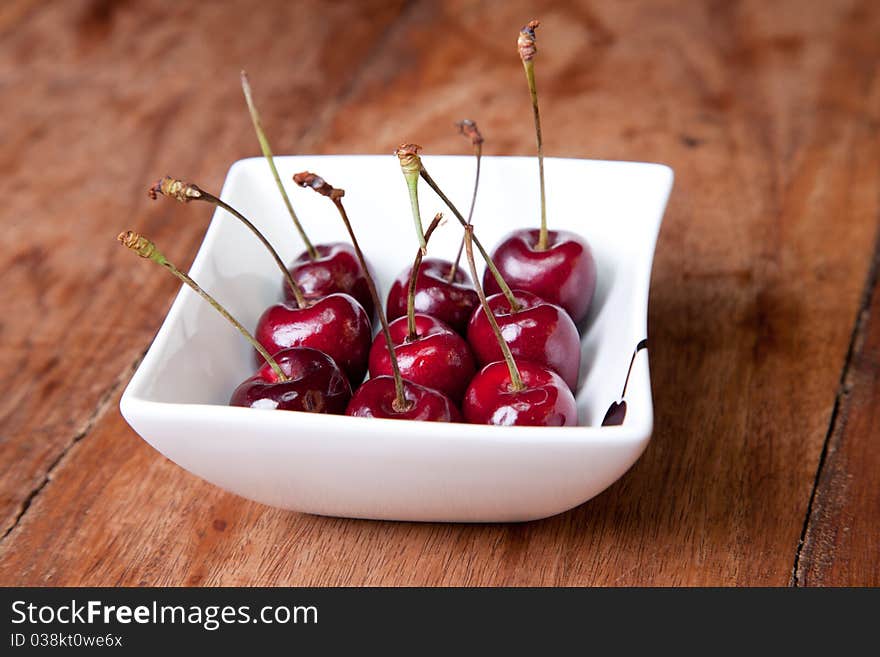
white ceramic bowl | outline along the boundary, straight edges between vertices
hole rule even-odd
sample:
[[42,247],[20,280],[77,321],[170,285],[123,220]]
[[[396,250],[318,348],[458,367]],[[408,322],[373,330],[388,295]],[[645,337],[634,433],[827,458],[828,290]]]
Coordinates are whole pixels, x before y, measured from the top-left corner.
[[[124,393],[119,408],[131,427],[158,451],[187,470],[227,490],[268,505],[317,514],[365,518],[428,521],[524,521],[553,515],[583,503],[613,483],[639,458],[650,438],[653,416],[647,350],[636,357],[626,396],[628,411],[623,426],[599,427],[608,406],[619,398],[634,347],[645,337],[650,273],[657,235],[673,179],[672,169],[657,164],[561,159],[546,159],[549,226],[574,231],[588,237],[598,264],[598,287],[582,336],[582,373],[577,396],[580,426],[562,428],[502,427],[371,419],[227,407],[230,392],[254,370],[251,347],[220,316],[186,287],[182,288],[152,345]],[[417,248],[406,190],[396,156],[300,156],[276,158],[277,167],[314,243],[346,239],[346,232],[331,202],[311,191],[294,187],[292,174],[310,169],[346,191],[345,204],[384,295],[394,277],[411,262]],[[275,264],[251,234],[230,215],[217,211],[189,273],[244,323],[252,327],[265,307],[280,299],[281,278]],[[477,233],[488,247],[513,227],[536,226],[539,219],[536,159],[515,157],[485,157],[474,220]],[[221,197],[256,222],[288,262],[303,250],[264,160],[254,157],[234,163],[229,171]],[[466,212],[472,190],[474,163],[470,156],[425,156],[425,166],[459,208]],[[430,246],[431,255],[452,257],[463,233],[450,214],[450,220],[435,233]],[[446,208],[426,185],[420,187],[423,220]],[[189,211],[205,211],[195,203]]]

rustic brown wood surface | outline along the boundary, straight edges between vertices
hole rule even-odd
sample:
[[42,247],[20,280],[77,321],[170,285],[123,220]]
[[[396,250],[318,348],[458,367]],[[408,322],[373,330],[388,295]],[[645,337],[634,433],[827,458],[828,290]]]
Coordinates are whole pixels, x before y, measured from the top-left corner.
[[[229,584],[690,585],[879,584],[880,506],[876,433],[880,391],[880,299],[872,269],[880,204],[880,4],[868,0],[819,3],[807,11],[800,2],[471,2],[225,3],[95,2],[40,3],[10,0],[0,8],[0,196],[3,200],[0,306],[0,584],[163,585]],[[249,68],[276,153],[387,152],[403,139],[421,142],[429,152],[468,152],[450,124],[466,116],[477,120],[487,138],[486,154],[530,154],[533,144],[527,94],[513,44],[519,26],[534,15],[542,19],[537,65],[548,155],[660,161],[676,169],[676,184],[660,237],[652,282],[649,326],[656,418],[653,442],[635,468],[599,497],[561,516],[527,524],[478,526],[373,522],[322,518],[271,509],[220,491],[170,463],[137,438],[118,414],[118,397],[177,291],[172,279],[131,261],[112,240],[119,230],[135,226],[157,239],[175,262],[189,264],[211,212],[148,201],[144,186],[157,175],[173,172],[216,190],[230,162],[258,152],[238,88],[238,68]]]
[[875,259],[864,308],[854,334],[848,366],[844,371],[831,430],[813,499],[803,547],[797,565],[796,575],[799,585],[856,586],[880,582],[880,561],[877,557],[880,538],[880,452],[877,448],[877,428],[880,423],[880,289],[877,285],[878,263]]

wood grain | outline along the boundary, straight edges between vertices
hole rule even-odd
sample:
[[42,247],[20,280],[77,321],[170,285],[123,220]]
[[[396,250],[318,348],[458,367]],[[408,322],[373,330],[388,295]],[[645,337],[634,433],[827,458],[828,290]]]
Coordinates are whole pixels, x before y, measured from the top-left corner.
[[[155,332],[169,304],[175,283],[132,265],[113,239],[120,230],[135,226],[167,246],[169,258],[186,266],[202,237],[209,210],[149,203],[145,191],[152,180],[166,173],[189,177],[207,189],[218,190],[227,166],[236,159],[256,152],[238,81],[238,69],[249,66],[279,152],[296,151],[296,135],[311,129],[311,108],[342,94],[356,72],[347,59],[333,55],[338,36],[323,26],[354,23],[345,33],[349,56],[366,59],[401,7],[386,3],[352,3],[318,11],[322,3],[295,6],[285,3],[252,13],[245,4],[163,7],[163,3],[98,2],[64,3],[23,14],[27,18],[4,39],[0,66],[5,120],[0,125],[0,194],[5,200],[2,262],[0,376],[9,393],[0,399],[0,536],[7,531],[61,454],[85,434],[108,407],[108,397],[124,383]],[[289,41],[265,39],[282,25]]]
[[878,248],[869,285],[870,294],[865,308],[860,315],[853,341],[851,358],[842,382],[832,429],[805,531],[805,537],[796,572],[797,584],[804,586],[877,586],[880,580],[880,452],[877,448],[877,427],[880,422],[880,287],[877,282],[880,248]]
[[[244,1],[170,10],[159,2],[67,4],[18,12],[0,49],[0,93],[13,114],[0,128],[0,190],[7,201],[0,301],[7,310],[0,361],[8,395],[0,401],[0,509],[9,533],[0,543],[0,582],[7,584],[350,584],[785,585],[792,572],[874,243],[878,212],[880,7],[869,1],[840,1],[804,11],[800,3],[560,2],[460,2],[276,5],[255,11]],[[418,141],[431,153],[468,151],[451,124],[466,116],[480,122],[487,154],[532,153],[531,117],[514,43],[517,28],[535,14],[543,20],[538,69],[548,155],[666,161],[678,175],[657,250],[649,318],[656,414],[653,444],[635,467],[602,496],[564,515],[524,525],[467,526],[338,520],[281,512],[229,495],[181,471],[142,443],[117,415],[118,394],[170,303],[174,283],[117,255],[111,236],[131,223],[170,245],[169,256],[184,265],[194,252],[208,212],[147,205],[143,183],[159,173],[178,173],[216,189],[229,162],[256,152],[235,79],[239,67],[248,66],[277,152],[387,152],[404,139]],[[860,541],[846,549],[850,580],[877,584],[877,572]],[[850,481],[845,507],[866,508],[870,482]],[[807,569],[812,553],[806,545],[800,563]],[[836,546],[830,544],[823,559],[834,562]]]

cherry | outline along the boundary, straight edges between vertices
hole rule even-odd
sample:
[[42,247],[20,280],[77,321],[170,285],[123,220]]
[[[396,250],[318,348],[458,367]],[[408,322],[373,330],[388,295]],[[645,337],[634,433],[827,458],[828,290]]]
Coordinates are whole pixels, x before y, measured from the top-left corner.
[[484,367],[473,380],[466,391],[463,407],[466,422],[507,426],[518,425],[543,426],[571,426],[577,423],[577,410],[575,401],[565,382],[553,371],[528,361],[519,361],[517,365],[523,388],[517,389],[513,382],[505,362],[499,360]]
[[263,409],[295,410],[320,413],[343,414],[351,398],[351,388],[347,378],[329,355],[315,349],[304,347],[298,347],[283,350],[275,354],[274,358],[288,380],[281,380],[267,362],[252,376],[239,385],[232,394],[229,405]]
[[256,374],[238,386],[231,396],[230,405],[326,413],[342,413],[351,397],[351,389],[347,380],[332,358],[317,350],[306,348],[287,349],[277,354],[277,360],[233,317],[221,305],[186,274],[169,262],[150,240],[129,230],[118,236],[117,240],[140,256],[164,267],[203,298],[241,333],[263,357],[265,363]]
[[[575,322],[580,322],[588,313],[596,285],[596,265],[589,245],[576,234],[566,231],[547,231],[547,248],[539,248],[540,233],[539,229],[521,229],[510,232],[495,248],[491,256],[501,274],[512,288],[528,291],[564,309]],[[484,275],[483,284],[489,294],[497,293],[500,289],[488,270]]]
[[[289,267],[290,273],[301,289],[306,300],[313,301],[333,293],[342,292],[354,297],[364,309],[371,320],[375,317],[375,309],[363,271],[350,244],[339,242],[324,244],[314,246],[315,256],[310,256],[308,251],[304,251]],[[295,299],[293,291],[289,284],[285,284],[284,289],[285,297],[289,300]]]
[[[561,231],[549,232],[547,227],[542,134],[533,60],[536,53],[535,30],[539,25],[539,21],[532,21],[521,29],[517,44],[526,75],[531,98],[535,128],[539,169],[541,221],[539,230],[517,230],[508,235],[493,251],[492,257],[502,275],[512,287],[528,291],[564,308],[577,324],[588,314],[596,284],[596,265],[589,245],[577,234]],[[489,277],[485,276],[483,281],[486,291],[490,293],[498,291]]]
[[346,294],[334,293],[321,298],[309,306],[298,308],[285,303],[274,304],[265,310],[258,321],[255,333],[258,341],[272,354],[290,347],[303,346],[317,349],[331,356],[348,377],[354,387],[361,383],[367,370],[368,358],[372,335],[371,323],[363,307],[353,298]]
[[[421,149],[418,145],[406,144],[398,147],[397,154],[408,181],[414,172],[430,186],[451,210],[466,231],[466,236],[480,252],[487,266],[486,277],[492,280],[494,289],[500,289],[508,303],[508,311],[513,308],[513,313],[521,311],[520,305],[501,273],[472,230],[472,226],[461,214],[440,188],[427,171],[418,154]],[[524,342],[518,346],[533,356],[547,352],[547,361],[542,358],[540,362],[554,362],[565,375],[566,380],[571,382],[572,389],[576,384],[579,361],[579,342],[576,328],[571,322],[551,321],[552,328],[540,339],[541,329],[535,326],[529,333],[539,340],[537,345],[526,347]],[[479,344],[471,342],[475,351],[484,346],[483,353],[489,354],[492,348],[490,340],[476,339]],[[514,336],[509,328],[505,338]],[[563,349],[558,355],[552,355],[559,348]],[[481,313],[476,308],[473,317]],[[574,334],[568,329],[574,328]],[[478,293],[481,286],[476,286]],[[569,362],[562,361],[569,358]]]
[[[477,295],[467,274],[459,269],[454,272],[454,278],[450,282],[449,275],[454,266],[450,261],[434,258],[424,258],[418,271],[414,301],[416,312],[434,317],[444,322],[457,332],[465,334],[468,320],[479,303]],[[407,287],[413,271],[411,267],[404,270],[392,284],[387,301],[387,314],[390,319],[396,319],[407,314]]]
[[[516,362],[510,348],[504,339],[481,286],[478,282],[476,290],[480,298],[482,311],[491,327],[504,359],[487,365],[473,378],[466,392],[463,403],[463,414],[467,422],[509,426],[514,425],[553,426],[574,425],[577,421],[577,408],[572,392],[560,376],[548,368],[526,360]],[[472,274],[476,280],[476,268],[473,255],[472,240],[472,226],[466,226],[466,254]]]
[[[515,357],[546,366],[558,373],[572,390],[576,389],[580,362],[580,344],[578,331],[570,317],[558,306],[548,303],[531,293],[514,289],[513,296],[518,307],[512,308],[510,301],[502,294],[491,295],[486,301],[500,329],[502,336]],[[504,358],[487,316],[478,308],[470,319],[467,338],[481,366]]]
[[[418,269],[415,291],[415,307],[417,312],[433,316],[441,320],[463,335],[466,330],[467,322],[479,302],[470,279],[458,266],[464,244],[463,239],[454,262],[434,258],[426,259]],[[414,219],[417,226],[421,226],[417,197],[418,181],[420,173],[420,160],[416,157],[419,147],[414,145],[402,145],[397,152],[411,196]],[[390,319],[395,319],[407,313],[407,284],[414,270],[410,268],[402,272],[392,285],[387,301],[387,313]],[[479,186],[481,157],[483,138],[474,122],[466,119],[458,124],[461,133],[471,139],[476,157],[476,170],[474,187],[467,224],[471,223]]]
[[[474,360],[467,342],[449,326],[434,317],[417,313],[414,317],[416,329],[416,337],[410,337],[407,318],[402,316],[388,325],[394,343],[401,374],[406,380],[440,391],[456,402],[460,402],[467,386],[476,371]],[[391,374],[390,355],[382,335],[376,335],[370,352],[369,369],[371,377]]]
[[[408,381],[438,390],[457,402],[461,401],[468,383],[476,371],[471,351],[464,339],[445,323],[434,317],[415,313],[416,285],[416,276],[412,275],[407,286],[407,314],[390,323],[389,330],[394,346],[401,375]],[[372,377],[391,374],[391,356],[386,345],[383,335],[376,335],[370,352],[369,370]],[[426,244],[443,215],[437,214],[425,234]],[[422,254],[421,249],[416,254],[412,272],[419,271]]]
[[357,389],[346,411],[347,415],[362,417],[378,417],[394,419],[412,419],[426,421],[458,421],[461,415],[451,400],[442,393],[406,380],[401,375],[396,356],[395,346],[391,336],[387,319],[382,309],[374,282],[365,264],[364,258],[341,199],[344,195],[344,190],[334,188],[314,173],[302,172],[294,175],[294,182],[303,187],[308,187],[327,197],[334,203],[347,230],[359,261],[366,273],[366,278],[380,321],[388,352],[392,375],[371,378]]
[[[526,358],[535,358],[539,364],[547,364],[558,369],[573,390],[576,385],[580,358],[579,336],[575,325],[558,306],[541,303],[541,299],[525,295],[522,302],[518,300],[508,284],[474,234],[472,225],[466,221],[426,170],[418,154],[421,147],[411,144],[399,146],[397,153],[407,180],[415,174],[427,182],[450,209],[465,229],[465,238],[478,248],[487,266],[487,276],[503,294],[504,300],[494,301],[494,307],[505,318],[506,330],[502,333],[505,339],[515,343],[515,351]],[[472,340],[470,325],[468,329],[468,338],[479,360],[484,363],[499,359],[501,353],[494,338],[493,328],[477,319],[479,329],[474,332]],[[524,303],[529,307],[539,308],[532,313],[518,314],[527,308],[523,308]],[[483,314],[479,308],[475,310],[470,323]],[[505,299],[507,304],[506,312],[501,305]],[[478,297],[481,288],[476,285]],[[493,315],[492,324],[496,321]]]
[[256,332],[258,341],[272,354],[283,349],[295,346],[307,346],[321,350],[331,356],[349,377],[353,385],[360,383],[365,375],[372,332],[369,316],[356,300],[347,294],[333,294],[318,300],[310,305],[303,290],[291,275],[278,254],[265,237],[245,216],[218,198],[193,185],[165,176],[150,189],[150,196],[155,198],[160,194],[186,203],[195,200],[208,202],[223,208],[244,223],[262,242],[286,276],[287,288],[293,294],[296,306],[284,303],[272,305],[263,314],[258,322]]
[[[306,301],[312,301],[333,293],[345,293],[354,297],[365,309],[369,318],[374,318],[374,307],[366,283],[363,270],[350,245],[342,243],[336,243],[313,245],[302,226],[281,180],[274,162],[274,157],[256,107],[247,74],[241,71],[241,83],[252,123],[265,158],[293,223],[306,248],[290,266],[288,278],[292,277],[301,289]],[[300,307],[304,305],[296,295],[296,288],[288,281],[284,286],[285,299],[291,300],[296,298]]]
[[[398,147],[396,154],[400,161],[401,169],[413,196],[413,190],[417,188],[419,178],[423,179],[449,208],[458,221],[466,230],[471,227],[471,223],[463,217],[461,213],[435,182],[424,166],[419,154],[422,147],[416,144],[404,144]],[[473,232],[471,230],[470,239],[480,252],[489,270],[502,287],[502,291],[509,297],[510,289],[506,285],[486,250]],[[417,226],[421,225],[418,213],[418,203],[414,201],[413,206],[414,219]]]
[[383,375],[371,378],[356,390],[346,410],[346,416],[427,421],[460,422],[461,413],[449,397],[434,389],[419,385],[407,380],[403,380],[403,394],[405,402],[403,406],[399,405],[395,381],[393,376]]
[[[467,320],[478,302],[475,294],[471,294],[470,281],[457,268],[456,264],[441,260],[428,259],[424,271],[418,270],[416,309],[420,312],[436,316],[464,335]],[[421,146],[414,144],[402,144],[396,151],[410,194],[413,217],[424,253],[426,240],[422,234],[418,200],[418,179],[426,174],[419,153]],[[405,312],[404,286],[397,283],[409,278],[412,270],[407,270],[400,275],[390,291],[388,301],[389,316],[397,317]],[[432,184],[435,190],[450,208],[463,227],[470,224],[440,191]],[[479,243],[477,247],[484,251]]]

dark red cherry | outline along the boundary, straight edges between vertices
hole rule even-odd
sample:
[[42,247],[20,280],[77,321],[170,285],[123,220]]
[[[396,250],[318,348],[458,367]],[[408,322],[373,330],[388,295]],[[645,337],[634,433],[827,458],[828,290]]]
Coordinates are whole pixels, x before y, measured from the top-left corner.
[[[306,299],[313,301],[333,293],[345,293],[355,298],[363,307],[371,321],[374,316],[374,306],[363,270],[359,263],[353,248],[350,243],[337,243],[321,244],[314,246],[319,255],[314,260],[310,258],[308,252],[304,251],[289,267],[292,277],[301,288]],[[285,298],[289,301],[294,301],[294,296],[289,284],[284,283]]]
[[[540,231],[536,229],[520,229],[509,233],[495,248],[491,256],[500,273],[511,289],[525,290],[565,309],[576,324],[587,315],[596,288],[596,264],[589,246],[584,239],[572,232],[548,230],[548,249],[541,251],[536,249]],[[499,292],[500,288],[488,269],[483,276],[483,284],[487,294]]]
[[[450,283],[448,277],[453,265],[449,261],[433,258],[424,258],[420,266],[416,284],[415,299],[415,312],[436,317],[463,335],[472,312],[479,304],[479,300],[468,275],[461,268],[457,268],[454,278],[454,282]],[[394,282],[389,292],[386,307],[389,321],[407,314],[407,293],[412,267],[403,271]]]
[[461,420],[460,412],[452,401],[441,392],[404,380],[405,399],[411,404],[406,410],[398,411],[393,406],[396,396],[394,377],[382,375],[368,380],[355,391],[345,413],[349,416],[424,421],[457,422]]
[[491,363],[482,369],[474,378],[467,389],[463,403],[463,414],[466,421],[472,423],[508,426],[515,425],[542,426],[569,426],[577,424],[577,410],[575,400],[569,387],[555,372],[543,366],[519,359],[516,364],[525,388],[519,392],[513,389],[509,368],[504,361]]
[[239,385],[231,396],[230,405],[254,408],[291,410],[320,413],[343,414],[351,397],[351,389],[348,380],[332,358],[319,350],[303,347],[281,350],[274,357],[284,374],[289,377],[289,381],[280,381],[275,371],[266,363],[251,377]]
[[[437,390],[447,395],[456,403],[460,403],[468,384],[476,371],[474,360],[467,342],[446,324],[436,318],[420,314],[415,314],[416,337],[410,340],[407,317],[401,317],[390,323],[389,330],[393,341],[401,375],[411,382]],[[369,358],[370,377],[392,374],[390,355],[383,335],[379,333],[374,339]]]
[[357,386],[363,379],[367,369],[369,351],[372,339],[371,323],[363,307],[352,297],[346,294],[334,293],[322,298],[307,308],[298,308],[282,303],[270,306],[259,319],[255,333],[256,339],[272,354],[292,346],[305,346],[320,350],[331,357],[348,377],[353,386]]
[[[560,307],[547,302],[531,293],[516,289],[512,293],[522,308],[513,313],[507,299],[503,294],[491,295],[487,300],[503,336],[516,360],[526,360],[549,367],[558,373],[573,391],[577,386],[580,361],[580,343],[578,331],[569,315]],[[503,360],[503,354],[490,324],[482,308],[477,308],[468,325],[468,341],[480,365]]]

